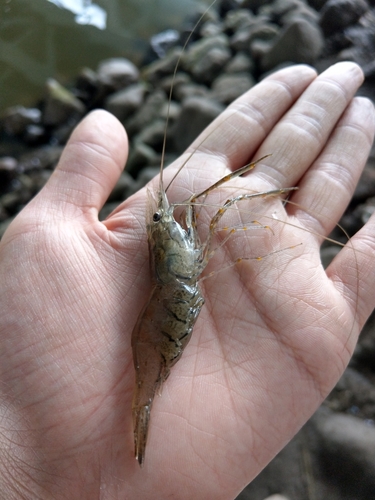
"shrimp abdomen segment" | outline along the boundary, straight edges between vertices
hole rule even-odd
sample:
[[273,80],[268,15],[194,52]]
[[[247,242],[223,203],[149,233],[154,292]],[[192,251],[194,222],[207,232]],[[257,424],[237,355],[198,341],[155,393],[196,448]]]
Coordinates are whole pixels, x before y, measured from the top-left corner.
[[163,383],[169,375],[170,369],[179,359],[191,336],[195,322],[203,305],[204,301],[199,288],[196,284],[192,286],[178,281],[172,285],[154,286],[149,301],[139,317],[132,335],[132,345],[134,362],[136,374],[136,383],[132,407],[134,426],[135,455],[141,466],[143,464],[151,409],[155,393],[160,392]]

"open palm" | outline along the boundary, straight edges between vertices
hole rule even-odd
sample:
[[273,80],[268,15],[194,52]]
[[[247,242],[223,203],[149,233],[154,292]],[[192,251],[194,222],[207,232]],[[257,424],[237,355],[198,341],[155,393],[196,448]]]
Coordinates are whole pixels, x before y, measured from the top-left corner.
[[[125,131],[115,118],[101,110],[91,114],[78,126],[48,184],[13,222],[1,242],[0,267],[1,293],[0,352],[2,440],[0,463],[0,483],[8,498],[105,499],[232,498],[253,479],[313,413],[341,375],[350,358],[360,329],[374,306],[375,258],[374,217],[346,248],[342,249],[326,272],[320,264],[319,247],[345,209],[367,157],[374,134],[374,112],[369,101],[352,97],[362,81],[362,73],[354,63],[338,63],[319,76],[307,66],[297,66],[274,73],[239,99],[191,147],[195,153],[167,192],[172,201],[181,201],[226,174],[267,153],[274,153],[239,182],[257,192],[297,185],[289,206],[275,200],[263,207],[264,222],[273,230],[247,231],[227,243],[224,256],[228,264],[239,256],[266,256],[261,260],[246,260],[201,282],[206,302],[181,361],[173,369],[153,407],[145,464],[142,471],[134,459],[131,411],[134,374],[130,341],[133,327],[150,290],[145,220],[147,197],[144,190],[129,198],[105,222],[98,222],[98,214],[121,172],[127,155]],[[166,171],[167,180],[190,154]]]

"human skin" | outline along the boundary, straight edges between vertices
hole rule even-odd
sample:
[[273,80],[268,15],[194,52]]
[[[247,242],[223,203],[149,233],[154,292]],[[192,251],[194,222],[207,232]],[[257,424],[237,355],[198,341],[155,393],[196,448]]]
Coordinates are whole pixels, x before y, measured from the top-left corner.
[[[271,219],[272,231],[258,230],[257,240],[263,260],[249,260],[214,275],[200,284],[206,301],[187,348],[163,388],[162,396],[154,400],[144,469],[134,459],[131,412],[134,372],[131,347],[131,332],[151,290],[145,220],[147,198],[145,188],[124,202],[103,223],[97,215],[120,175],[127,158],[127,139],[122,125],[108,113],[97,110],[86,117],[73,132],[56,169],[44,188],[13,221],[0,243],[0,392],[0,490],[7,499],[229,499],[234,498],[298,431],[331,390],[348,364],[362,326],[375,306],[375,217],[371,218],[347,247],[341,250],[325,272],[320,264],[319,247],[345,209],[366,161],[374,135],[374,109],[367,99],[353,97],[364,76],[354,63],[338,63],[317,77],[312,67],[295,66],[274,73],[237,100],[200,138],[190,151],[197,150],[168,190],[169,199],[181,200],[216,181],[220,176],[268,153],[274,153],[238,182],[257,191],[297,186],[283,215],[289,226]],[[252,230],[241,233],[247,253],[251,247]],[[236,256],[230,244],[223,257],[229,265]],[[189,153],[164,172],[167,180]],[[283,251],[266,257],[267,246]],[[284,211],[281,201],[274,201],[277,205],[280,214]]]

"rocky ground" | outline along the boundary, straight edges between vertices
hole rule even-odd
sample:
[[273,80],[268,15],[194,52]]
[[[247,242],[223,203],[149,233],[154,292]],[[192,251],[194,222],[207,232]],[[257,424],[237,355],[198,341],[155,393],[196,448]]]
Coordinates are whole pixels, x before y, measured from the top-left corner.
[[[363,0],[275,0],[219,0],[194,33],[177,71],[170,112],[167,147],[167,163],[179,155],[191,142],[230,102],[252,86],[271,70],[293,63],[309,63],[321,71],[336,61],[351,60],[358,62],[365,72],[366,81],[359,93],[375,100],[375,2]],[[159,167],[171,77],[183,44],[195,21],[191,19],[180,34],[163,34],[154,40],[148,57],[154,60],[140,69],[125,59],[104,60],[96,70],[85,68],[68,89],[53,80],[46,81],[46,95],[32,108],[13,107],[7,110],[0,122],[0,237],[14,217],[47,181],[73,128],[86,112],[102,106],[119,118],[125,126],[131,139],[130,157],[127,167],[101,214],[104,218],[112,209],[156,175]],[[238,499],[267,500],[369,500],[375,498],[375,315],[365,327],[349,367],[327,400],[294,439],[242,493]],[[356,232],[375,209],[375,148],[373,150],[353,199],[341,222],[350,235]],[[323,251],[323,259],[329,258],[334,249],[328,246]]]

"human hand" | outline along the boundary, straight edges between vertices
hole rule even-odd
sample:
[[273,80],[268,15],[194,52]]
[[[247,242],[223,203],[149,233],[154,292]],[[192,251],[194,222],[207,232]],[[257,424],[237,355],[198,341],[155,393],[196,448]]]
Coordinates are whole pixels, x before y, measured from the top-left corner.
[[[374,110],[366,99],[352,97],[363,79],[360,69],[352,63],[339,63],[318,77],[310,67],[297,66],[274,73],[239,99],[194,143],[200,146],[167,192],[172,201],[182,201],[227,173],[267,153],[274,153],[239,182],[255,191],[299,186],[284,210],[280,200],[264,205],[272,231],[260,230],[254,240],[250,230],[229,241],[224,256],[228,264],[239,255],[265,255],[270,251],[299,245],[256,261],[245,261],[202,282],[202,291],[206,302],[181,361],[174,367],[153,407],[144,470],[140,469],[134,458],[131,410],[134,376],[130,339],[136,319],[149,294],[150,282],[144,214],[147,198],[144,189],[127,200],[102,223],[97,216],[122,170],[127,154],[125,131],[115,118],[101,110],[91,114],[76,128],[53,175],[45,187],[14,220],[0,244],[1,311],[0,341],[1,418],[0,485],[7,498],[153,498],[232,498],[255,477],[313,413],[337,381],[351,357],[360,329],[374,306],[374,216],[324,272],[320,263],[319,246],[347,205],[366,160],[374,134]],[[165,173],[167,182],[189,153]],[[269,220],[276,211],[282,222]]]

